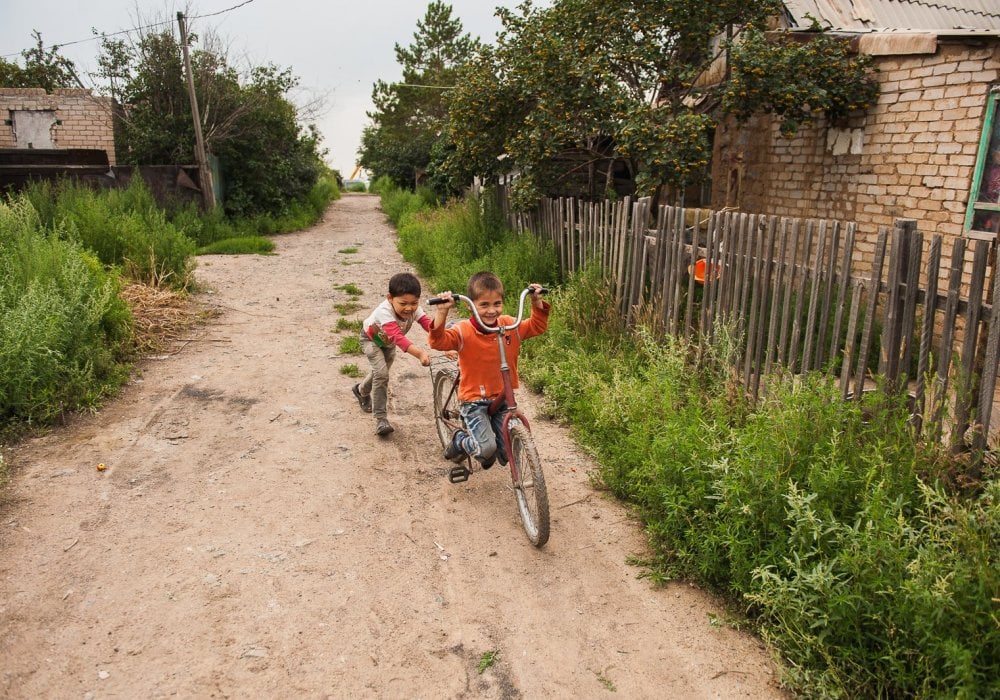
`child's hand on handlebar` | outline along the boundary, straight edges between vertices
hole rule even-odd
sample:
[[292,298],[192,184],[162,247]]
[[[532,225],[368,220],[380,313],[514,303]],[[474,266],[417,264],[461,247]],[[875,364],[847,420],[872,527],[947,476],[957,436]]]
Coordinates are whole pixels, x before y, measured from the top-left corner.
[[536,283],[532,283],[527,286],[531,291],[532,305],[537,308],[544,308],[544,303],[542,297],[544,287],[540,284]]
[[437,298],[443,300],[437,304],[437,308],[447,310],[455,306],[456,299],[450,291],[438,293]]

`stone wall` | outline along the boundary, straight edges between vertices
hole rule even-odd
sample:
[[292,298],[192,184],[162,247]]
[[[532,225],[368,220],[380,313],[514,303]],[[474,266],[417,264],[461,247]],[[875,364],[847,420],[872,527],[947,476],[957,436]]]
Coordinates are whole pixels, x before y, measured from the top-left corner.
[[116,165],[113,124],[113,103],[110,98],[95,96],[87,89],[59,89],[50,94],[40,88],[0,88],[0,114],[4,121],[0,131],[0,148],[28,148],[27,143],[20,142],[16,132],[17,114],[52,112],[54,116],[48,127],[51,147],[61,149],[78,148],[106,150],[111,165]]
[[716,210],[728,205],[747,212],[806,218],[825,218],[857,222],[862,254],[871,253],[879,226],[891,226],[897,218],[914,218],[924,234],[962,235],[989,89],[1000,80],[1000,39],[987,37],[971,42],[934,42],[934,53],[876,56],[881,92],[877,105],[846,124],[832,125],[823,119],[789,139],[780,136],[777,119],[762,116],[742,126],[730,121],[717,129],[713,165],[712,205]]

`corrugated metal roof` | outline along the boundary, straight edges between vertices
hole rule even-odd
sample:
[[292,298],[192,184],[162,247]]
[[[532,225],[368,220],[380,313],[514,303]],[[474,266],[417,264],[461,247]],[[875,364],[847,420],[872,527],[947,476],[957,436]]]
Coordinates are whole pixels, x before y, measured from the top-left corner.
[[784,0],[791,29],[809,29],[813,24],[813,17],[824,27],[835,31],[860,32],[885,31],[931,31],[941,33],[969,31],[991,33],[1000,32],[1000,0]]

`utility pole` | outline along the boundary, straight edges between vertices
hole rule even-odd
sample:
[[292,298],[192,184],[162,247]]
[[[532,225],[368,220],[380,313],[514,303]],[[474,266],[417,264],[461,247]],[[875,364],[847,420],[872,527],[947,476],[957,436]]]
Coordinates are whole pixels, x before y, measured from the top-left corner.
[[189,96],[193,119],[196,142],[195,147],[195,155],[199,171],[199,180],[202,191],[204,210],[212,210],[216,205],[211,172],[208,162],[203,137],[198,104],[196,96],[193,76],[189,54],[187,33],[184,14],[178,10],[177,14]]

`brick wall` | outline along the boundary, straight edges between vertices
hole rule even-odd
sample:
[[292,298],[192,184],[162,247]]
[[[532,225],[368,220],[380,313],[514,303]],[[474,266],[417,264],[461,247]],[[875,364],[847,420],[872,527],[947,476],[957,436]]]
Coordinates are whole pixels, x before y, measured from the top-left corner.
[[56,148],[64,149],[75,148],[100,149],[105,150],[112,165],[116,165],[112,110],[112,100],[107,97],[94,96],[89,90],[77,89],[57,89],[52,95],[39,88],[0,88],[0,113],[6,122],[0,129],[0,148],[17,148],[17,139],[12,122],[12,112],[22,110],[32,111],[41,110],[53,111],[58,122],[51,129],[52,140]]
[[857,222],[863,252],[872,253],[878,228],[902,217],[916,219],[921,232],[961,236],[989,89],[1000,81],[1000,40],[987,38],[976,43],[938,43],[935,53],[876,57],[882,91],[877,105],[851,122],[833,127],[824,119],[788,140],[780,135],[777,120],[764,116],[742,126],[727,121],[717,130],[713,166],[712,207],[735,206],[744,211],[807,218],[826,218]]

